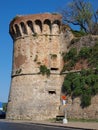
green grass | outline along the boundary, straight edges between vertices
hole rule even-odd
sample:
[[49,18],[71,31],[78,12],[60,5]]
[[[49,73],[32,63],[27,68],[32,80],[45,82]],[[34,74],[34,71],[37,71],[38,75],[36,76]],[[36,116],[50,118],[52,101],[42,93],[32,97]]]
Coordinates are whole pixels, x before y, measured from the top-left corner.
[[98,122],[98,119],[82,119],[84,118],[78,119],[74,118],[72,119],[68,119],[68,121],[73,122]]

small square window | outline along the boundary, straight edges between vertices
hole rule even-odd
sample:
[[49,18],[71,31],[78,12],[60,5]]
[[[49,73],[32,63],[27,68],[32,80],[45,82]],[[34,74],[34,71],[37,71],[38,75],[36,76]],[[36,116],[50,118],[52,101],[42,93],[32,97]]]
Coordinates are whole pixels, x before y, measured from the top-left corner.
[[54,71],[58,70],[58,68],[51,68],[51,70],[55,70]]
[[54,90],[49,90],[48,93],[51,94],[56,94],[56,91]]

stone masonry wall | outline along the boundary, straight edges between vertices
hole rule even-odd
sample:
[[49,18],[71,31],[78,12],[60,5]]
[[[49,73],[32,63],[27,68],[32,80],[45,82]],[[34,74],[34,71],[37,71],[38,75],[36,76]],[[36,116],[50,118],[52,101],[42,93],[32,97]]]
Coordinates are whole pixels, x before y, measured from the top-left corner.
[[26,75],[24,76],[17,76],[12,79],[12,84],[10,85],[14,88],[12,89],[11,90],[9,100],[9,104],[7,116],[8,119],[17,119],[42,120],[51,118],[55,118],[58,113],[60,104],[60,86],[62,85],[63,79],[58,75],[51,75],[48,79],[47,76],[37,75]]
[[[56,117],[57,116],[59,111],[60,101],[61,87],[63,82],[63,78],[60,74],[62,67],[63,67],[62,52],[66,52],[67,48],[66,44],[64,41],[64,35],[61,30],[61,16],[59,15],[45,14],[41,14],[39,15],[38,15],[19,16],[13,19],[10,24],[10,33],[13,39],[14,43],[13,59],[12,76],[11,85],[8,104],[7,113],[7,119],[27,119],[42,120]],[[45,74],[44,76],[40,74],[40,67],[41,65],[45,65],[50,71],[50,75],[48,78]]]
[[67,111],[67,115],[69,118],[84,119],[98,119],[98,95],[97,95],[93,97],[92,96],[91,105],[89,107],[83,108],[79,105],[82,103],[80,102],[80,98],[75,98],[73,101],[69,96],[68,99],[66,107]]

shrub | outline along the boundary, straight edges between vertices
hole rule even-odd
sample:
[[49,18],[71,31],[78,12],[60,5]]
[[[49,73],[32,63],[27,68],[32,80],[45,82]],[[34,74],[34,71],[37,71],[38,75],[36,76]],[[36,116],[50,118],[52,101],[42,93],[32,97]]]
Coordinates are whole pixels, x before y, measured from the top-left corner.
[[65,92],[70,95],[71,93],[71,89],[70,85],[71,87],[71,82],[70,81],[66,79],[65,81],[64,79],[63,88],[62,86],[62,91]]
[[71,30],[75,37],[81,37],[86,35],[88,34],[83,31]]
[[91,103],[91,94],[86,92],[87,91],[84,91],[81,98],[81,105],[83,108],[89,106]]
[[73,59],[74,59],[77,54],[77,49],[75,48],[71,48],[68,53],[64,55],[63,60],[66,61]]
[[96,70],[90,71],[92,70],[83,70],[79,73],[68,73],[65,78],[64,80],[62,89],[63,93],[65,92],[66,94],[71,96],[72,98],[72,99],[79,96],[81,100],[81,105],[83,108],[89,106],[91,103],[91,98],[92,96],[97,94],[98,92],[98,75],[96,74]]
[[50,71],[45,65],[41,65],[40,68],[40,73],[43,75],[47,74],[45,75],[49,76],[50,75]]
[[98,82],[97,82],[93,85],[92,90],[92,95],[94,95],[98,94]]
[[81,96],[82,92],[81,88],[79,87],[77,87],[73,92],[72,96],[76,97]]
[[71,48],[68,53],[67,53],[63,55],[63,59],[65,64],[63,69],[62,72],[66,70],[70,70],[73,69],[73,68],[76,64],[78,62],[81,60],[85,60],[86,59],[88,63],[88,67],[92,69],[93,68],[94,68],[98,67],[98,42],[96,42],[95,46],[91,47],[82,47],[80,51],[78,52],[76,48]]
[[79,53],[79,57],[84,59],[88,58],[91,54],[91,49],[88,47],[85,47],[81,48],[81,49]]
[[65,64],[63,68],[62,72],[66,70],[68,70],[68,71],[72,69],[73,69],[73,68],[78,61],[82,59],[84,60],[85,58],[88,62],[89,68],[88,70],[82,69],[80,73],[69,73],[67,74],[63,83],[62,91],[71,96],[72,98],[72,99],[78,96],[80,97],[81,101],[81,105],[83,108],[89,106],[91,103],[91,97],[94,95],[98,94],[98,42],[96,42],[95,46],[91,47],[85,47],[81,48],[81,49],[77,54],[77,49],[75,48],[71,48],[68,53],[64,55],[63,59],[64,59]]

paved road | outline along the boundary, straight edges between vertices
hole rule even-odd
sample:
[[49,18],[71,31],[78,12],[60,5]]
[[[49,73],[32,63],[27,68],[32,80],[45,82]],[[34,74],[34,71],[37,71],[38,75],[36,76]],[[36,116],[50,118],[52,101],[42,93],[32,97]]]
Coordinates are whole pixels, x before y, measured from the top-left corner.
[[[18,123],[10,122],[0,121],[0,130],[80,130],[80,129],[64,127],[55,126],[49,125],[38,124],[32,123]],[[82,128],[81,130],[83,130]]]

